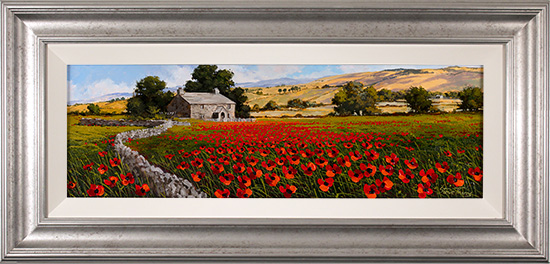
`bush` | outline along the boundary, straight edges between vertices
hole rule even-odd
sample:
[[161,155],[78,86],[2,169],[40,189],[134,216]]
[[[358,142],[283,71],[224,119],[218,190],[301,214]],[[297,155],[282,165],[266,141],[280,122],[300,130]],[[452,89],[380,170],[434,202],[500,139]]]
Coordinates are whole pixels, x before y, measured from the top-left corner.
[[275,101],[272,100],[267,103],[266,104],[263,108],[260,109],[262,110],[277,110],[279,107]]
[[483,106],[483,94],[482,90],[478,87],[474,87],[468,86],[458,93],[458,98],[463,101],[459,104],[459,109],[463,110],[464,111],[479,111]]
[[411,112],[418,113],[425,113],[429,112],[432,108],[432,101],[428,98],[430,97],[429,92],[420,86],[418,87],[412,87],[408,89],[405,95],[405,99],[408,105],[411,109]]
[[87,107],[88,110],[91,114],[98,115],[100,114],[100,109],[98,105],[94,104],[89,104]]

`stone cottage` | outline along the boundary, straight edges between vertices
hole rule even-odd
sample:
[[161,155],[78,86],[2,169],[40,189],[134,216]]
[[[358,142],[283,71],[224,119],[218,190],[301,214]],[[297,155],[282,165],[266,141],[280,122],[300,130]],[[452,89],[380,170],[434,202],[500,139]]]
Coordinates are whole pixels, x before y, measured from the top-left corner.
[[214,93],[189,93],[180,88],[177,90],[177,94],[167,106],[167,111],[178,117],[185,117],[197,119],[213,119],[222,120],[235,118],[235,111],[236,103],[219,93],[219,89],[214,89]]

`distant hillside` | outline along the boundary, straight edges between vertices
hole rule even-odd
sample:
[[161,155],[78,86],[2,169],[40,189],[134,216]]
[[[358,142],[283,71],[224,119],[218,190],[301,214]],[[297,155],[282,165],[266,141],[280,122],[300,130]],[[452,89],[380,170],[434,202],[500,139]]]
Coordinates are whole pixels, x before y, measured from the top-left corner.
[[[121,101],[109,102],[100,102],[96,103],[100,108],[101,112],[108,113],[117,113],[117,114],[121,113],[126,110],[127,100],[119,100]],[[88,111],[86,107],[90,104],[77,104],[75,105],[67,106],[67,112],[84,112]]]
[[[438,91],[442,92],[451,91],[457,91],[468,85],[483,87],[483,68],[456,67],[449,67],[440,69],[396,69],[373,72],[365,72],[339,75],[326,77],[307,83],[295,85],[287,85],[280,87],[263,88],[261,87],[249,88],[246,94],[249,99],[247,102],[251,106],[255,104],[263,106],[271,99],[279,104],[286,104],[289,100],[297,98],[308,101],[314,101],[318,103],[330,104],[334,95],[338,90],[340,86],[350,81],[360,82],[366,86],[372,85],[377,89],[383,88],[395,91],[404,90],[414,86],[421,86],[430,91]],[[301,90],[296,92],[280,94],[278,89],[285,89],[289,90],[292,86],[298,86]],[[257,93],[261,91],[262,95]]]
[[268,87],[286,85],[293,85],[306,83],[316,80],[314,79],[300,79],[284,78],[281,78],[277,79],[264,80],[256,82],[237,83],[236,86],[245,88],[256,87]]

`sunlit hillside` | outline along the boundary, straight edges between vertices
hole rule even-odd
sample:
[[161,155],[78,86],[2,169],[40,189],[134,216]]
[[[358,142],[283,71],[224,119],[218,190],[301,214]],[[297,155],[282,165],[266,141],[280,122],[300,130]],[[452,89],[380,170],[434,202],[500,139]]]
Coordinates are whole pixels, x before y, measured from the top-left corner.
[[[101,112],[106,113],[121,113],[126,110],[127,100],[118,100],[120,101],[108,102],[98,102],[94,104],[97,104],[100,108]],[[67,107],[67,111],[70,112],[84,112],[88,111],[86,107],[90,104],[78,104],[76,105],[72,105]]]

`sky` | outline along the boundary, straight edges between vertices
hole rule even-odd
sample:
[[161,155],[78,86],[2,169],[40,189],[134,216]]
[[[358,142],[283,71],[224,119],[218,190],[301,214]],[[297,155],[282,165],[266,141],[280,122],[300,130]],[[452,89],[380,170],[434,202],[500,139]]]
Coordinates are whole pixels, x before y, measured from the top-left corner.
[[[113,93],[132,93],[135,87],[136,82],[147,76],[156,76],[165,81],[168,87],[183,86],[191,77],[193,70],[197,65],[68,65],[68,101],[76,101],[99,97]],[[228,69],[234,72],[233,80],[237,84],[242,83],[284,78],[303,79],[316,79],[328,76],[351,73],[379,71],[387,69],[406,68],[410,69],[443,68],[448,66],[435,65],[354,65],[218,65],[218,69]]]

